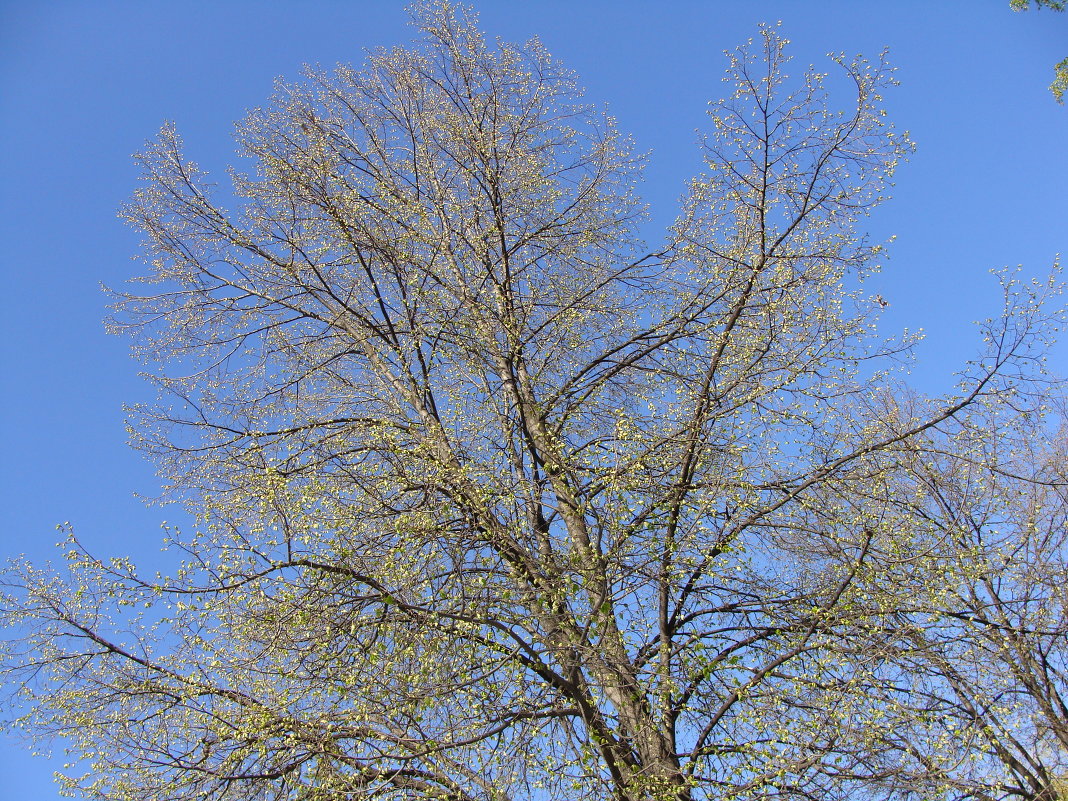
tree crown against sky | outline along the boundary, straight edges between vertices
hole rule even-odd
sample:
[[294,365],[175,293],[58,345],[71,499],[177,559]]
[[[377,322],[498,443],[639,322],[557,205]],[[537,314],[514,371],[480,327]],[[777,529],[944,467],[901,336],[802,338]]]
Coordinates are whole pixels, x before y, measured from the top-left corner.
[[[72,584],[25,566],[13,575],[9,612],[29,628],[23,665],[41,681],[32,725],[77,738],[100,766],[96,787],[114,797],[686,798],[865,793],[1048,794],[1061,772],[1064,614],[1042,612],[1063,557],[1064,474],[1046,414],[1039,358],[1058,316],[1041,302],[1056,287],[1006,282],[1006,313],[985,328],[988,347],[951,399],[922,399],[885,372],[906,343],[884,343],[869,333],[881,304],[859,284],[879,253],[856,230],[909,145],[880,114],[880,92],[892,83],[886,65],[839,59],[834,69],[853,91],[837,112],[815,70],[791,82],[783,39],[771,28],[730,61],[735,93],[714,108],[704,174],[693,181],[673,229],[650,252],[638,241],[640,160],[540,44],[489,46],[466,11],[438,4],[421,10],[422,43],[374,55],[366,69],[308,74],[241,126],[241,151],[252,166],[225,200],[185,158],[170,127],[142,157],[147,181],[127,212],[148,237],[149,291],[128,296],[119,320],[135,329],[168,403],[145,411],[137,433],[202,522],[173,581],[144,581],[124,562],[100,563],[72,544]],[[1001,692],[977,666],[976,653],[1004,659],[1006,637],[1034,663]],[[156,628],[135,625],[122,610],[152,603]],[[1024,572],[1012,549],[1034,555]]]
[[[1068,56],[1054,66],[1054,79],[1049,88],[1054,97],[1059,103],[1063,103],[1063,96],[1068,87]],[[1046,8],[1063,12],[1067,6],[1064,0],[1034,0],[1035,7],[1039,9]],[[1010,7],[1016,11],[1025,11],[1031,8],[1031,0],[1011,0]]]

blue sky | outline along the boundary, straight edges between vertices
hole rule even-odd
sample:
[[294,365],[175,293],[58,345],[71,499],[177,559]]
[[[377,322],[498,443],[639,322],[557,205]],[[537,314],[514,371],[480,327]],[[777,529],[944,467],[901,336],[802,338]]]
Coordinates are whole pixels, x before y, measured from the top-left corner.
[[[232,156],[232,124],[269,95],[276,76],[296,77],[303,63],[361,62],[364,49],[410,41],[403,3],[378,0],[210,2],[0,0],[0,239],[4,268],[0,379],[3,383],[0,559],[23,553],[40,562],[54,557],[55,525],[69,520],[94,553],[132,555],[154,567],[160,564],[160,522],[177,514],[136,500],[157,490],[152,467],[125,445],[123,404],[150,398],[124,341],[103,332],[107,300],[99,285],[117,286],[145,269],[132,260],[139,238],[115,217],[138,177],[130,155],[171,119],[185,138],[188,156],[221,178]],[[833,50],[875,56],[886,46],[903,85],[887,98],[891,116],[919,144],[914,158],[899,171],[893,200],[877,212],[869,227],[876,240],[897,236],[885,270],[871,285],[889,301],[883,331],[923,328],[927,333],[913,378],[921,391],[948,391],[954,371],[979,348],[973,321],[999,312],[998,286],[989,269],[1019,263],[1027,275],[1044,275],[1057,253],[1068,253],[1068,106],[1057,106],[1047,90],[1054,63],[1068,54],[1068,14],[1009,12],[1007,0],[654,1],[476,2],[485,31],[513,41],[539,35],[550,51],[578,72],[593,101],[602,102],[651,157],[643,190],[655,223],[670,223],[686,178],[700,167],[695,130],[703,125],[706,103],[722,92],[723,51],[756,34],[758,23],[781,21],[799,70]],[[0,737],[0,801],[57,798],[48,761],[31,759],[17,742]],[[1052,367],[1068,373],[1063,345]]]

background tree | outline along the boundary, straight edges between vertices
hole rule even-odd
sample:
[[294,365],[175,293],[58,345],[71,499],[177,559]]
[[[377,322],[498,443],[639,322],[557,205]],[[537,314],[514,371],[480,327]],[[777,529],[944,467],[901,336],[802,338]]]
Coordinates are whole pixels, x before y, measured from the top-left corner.
[[980,404],[946,431],[948,442],[924,442],[901,473],[895,501],[899,523],[910,527],[909,547],[880,562],[865,601],[868,609],[849,649],[851,661],[867,667],[866,690],[882,714],[865,725],[864,761],[873,777],[881,766],[896,766],[876,783],[881,787],[897,787],[921,797],[1063,799],[1066,773],[1066,665],[1068,630],[1065,601],[1068,498],[1065,477],[1064,431],[1052,432],[1041,416],[1023,415],[1007,419],[1003,411]]
[[[945,582],[929,608],[919,605],[902,632],[904,662],[921,689],[912,695],[935,714],[938,735],[931,732],[907,745],[913,755],[944,741],[946,729],[969,732],[968,738],[950,738],[954,755],[947,777],[961,795],[983,798],[1061,799],[1068,790],[1068,611],[1064,587],[1068,585],[1068,502],[1064,430],[1042,447],[1035,446],[1045,438],[1032,429],[1033,421],[1020,426],[999,427],[999,438],[976,437],[971,426],[958,433],[959,447],[950,455],[917,461],[915,473],[923,515],[943,546],[940,556]],[[984,431],[994,420],[977,421]]]
[[[877,693],[901,632],[899,599],[880,585],[905,561],[930,598],[935,566],[911,525],[921,510],[900,503],[924,458],[956,445],[948,435],[970,409],[1027,410],[1027,367],[1051,322],[1040,301],[1050,287],[1015,293],[958,395],[937,402],[912,399],[883,372],[909,343],[880,343],[869,335],[878,304],[858,286],[880,251],[855,231],[909,144],[887,126],[878,103],[891,75],[884,64],[836,60],[856,104],[837,112],[815,71],[790,83],[783,40],[771,29],[730,61],[735,94],[714,108],[704,174],[693,181],[667,242],[648,255],[637,239],[639,158],[539,44],[488,46],[466,11],[438,4],[420,11],[421,45],[372,55],[367,69],[309,74],[243,123],[239,141],[250,172],[236,174],[227,198],[182,156],[178,135],[168,127],[142,157],[146,181],[127,214],[147,234],[148,290],[124,300],[118,326],[134,330],[167,402],[144,412],[137,433],[181,498],[197,512],[201,529],[180,542],[188,561],[173,579],[143,580],[125,561],[98,562],[72,541],[69,579],[21,565],[9,574],[8,615],[25,635],[12,644],[11,669],[31,674],[29,725],[75,739],[95,766],[82,785],[107,798],[687,798],[845,795],[857,788],[903,794],[922,791],[880,734],[886,709]],[[981,444],[998,430],[976,427]]]
[[[1068,89],[1068,56],[1054,66],[1054,79],[1049,88],[1057,101],[1063,104],[1063,95]],[[1034,0],[1035,8],[1047,8],[1057,11],[1065,11],[1066,3],[1062,0]],[[1010,0],[1010,6],[1015,11],[1027,11],[1031,6],[1031,0]]]

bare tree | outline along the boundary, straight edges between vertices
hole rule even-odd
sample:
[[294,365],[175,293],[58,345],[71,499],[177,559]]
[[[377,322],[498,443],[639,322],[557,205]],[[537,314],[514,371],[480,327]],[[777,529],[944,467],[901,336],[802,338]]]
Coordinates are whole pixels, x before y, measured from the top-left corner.
[[881,574],[917,543],[898,494],[965,412],[1025,393],[1027,361],[1050,324],[1039,293],[1017,292],[957,396],[910,403],[885,372],[908,343],[880,343],[870,332],[880,304],[859,287],[880,251],[856,231],[910,145],[885,122],[879,93],[893,81],[883,62],[835,61],[854,95],[847,111],[835,110],[816,71],[790,81],[783,40],[771,29],[730,59],[734,93],[713,109],[704,175],[695,179],[665,245],[648,254],[638,239],[640,158],[539,44],[489,46],[466,11],[441,3],[420,10],[421,44],[372,55],[366,69],[308,74],[241,125],[242,172],[225,196],[182,156],[179,136],[167,127],[141,158],[146,180],[126,214],[147,235],[148,289],[124,298],[118,318],[155,368],[164,403],[143,412],[136,434],[200,525],[180,546],[188,558],[174,579],[142,580],[128,563],[94,560],[72,539],[68,579],[21,566],[9,573],[8,614],[20,632],[8,663],[31,676],[29,726],[73,739],[95,766],[81,784],[98,798],[247,799],[824,798],[891,786],[902,771],[876,736],[884,709],[869,685],[882,668],[842,644],[865,637],[890,655],[896,608],[870,600]]

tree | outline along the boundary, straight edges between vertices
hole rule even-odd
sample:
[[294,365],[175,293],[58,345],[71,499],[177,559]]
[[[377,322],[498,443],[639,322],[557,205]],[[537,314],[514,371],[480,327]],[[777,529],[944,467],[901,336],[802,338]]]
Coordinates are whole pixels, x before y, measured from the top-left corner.
[[1017,439],[1005,431],[999,439],[974,444],[989,451],[978,465],[955,454],[923,467],[919,479],[927,488],[931,522],[953,548],[945,554],[948,581],[937,611],[938,625],[918,623],[903,629],[919,659],[912,673],[924,679],[926,702],[936,701],[945,722],[955,719],[959,729],[976,731],[967,742],[967,752],[959,753],[953,783],[974,797],[1013,797],[1057,801],[1068,796],[1068,610],[1064,589],[1068,584],[1068,504],[1064,431],[1053,446],[1036,452],[1033,435]]
[[[1068,56],[1054,66],[1054,79],[1049,88],[1057,102],[1062,103],[1064,94],[1068,89]],[[1047,8],[1056,11],[1065,11],[1066,3],[1062,0],[1034,0],[1036,9]],[[1031,6],[1031,0],[1010,0],[1010,7],[1015,11],[1027,11]]]
[[[97,797],[141,799],[415,799],[836,797],[856,792],[908,795],[947,787],[946,771],[916,775],[886,736],[888,676],[907,669],[919,650],[901,648],[904,577],[932,604],[943,559],[917,523],[931,504],[901,502],[938,455],[994,464],[952,437],[970,419],[1040,414],[1032,362],[1056,318],[1041,302],[1055,286],[1008,287],[1006,316],[986,329],[989,347],[949,399],[920,399],[895,381],[891,368],[910,342],[880,342],[870,332],[880,305],[860,285],[881,251],[856,231],[910,145],[882,116],[880,92],[893,82],[886,64],[835,59],[856,100],[845,112],[833,107],[818,72],[791,83],[784,41],[772,28],[730,59],[735,92],[712,111],[705,175],[695,178],[666,242],[646,253],[636,233],[644,215],[635,188],[642,161],[539,44],[488,46],[469,12],[442,2],[420,10],[421,45],[375,54],[364,71],[310,72],[243,123],[239,140],[249,173],[235,173],[229,203],[185,157],[170,126],[141,156],[146,180],[126,214],[147,236],[148,290],[123,297],[115,326],[131,332],[156,373],[163,403],[143,412],[135,434],[198,520],[198,532],[179,540],[187,560],[173,579],[144,579],[124,560],[98,561],[71,539],[68,578],[20,564],[7,573],[6,615],[21,634],[11,642],[8,669],[28,674],[27,726],[71,738],[95,766],[81,784]],[[998,428],[969,428],[988,444]]]
[[[884,719],[868,733],[881,741],[872,752],[899,765],[894,780],[916,788],[939,786],[951,797],[981,799],[1010,798],[1056,801],[1066,797],[1068,773],[1068,608],[1063,587],[1068,586],[1068,504],[1065,432],[1036,431],[1036,419],[970,419],[957,420],[952,449],[918,447],[899,495],[920,548],[880,577],[897,585],[894,611],[883,630],[870,631],[854,658],[881,658],[868,680],[868,693],[881,699]],[[931,567],[916,570],[916,555],[922,553]]]

